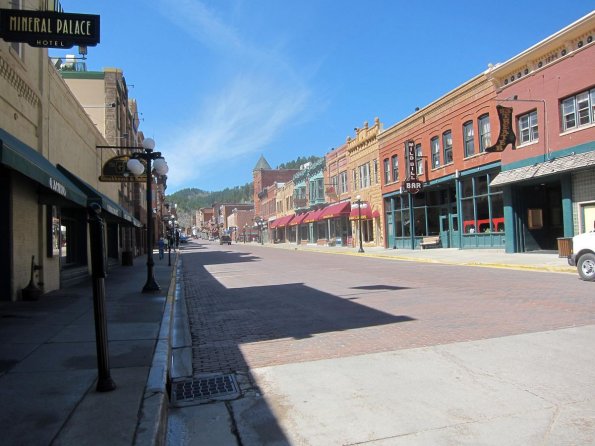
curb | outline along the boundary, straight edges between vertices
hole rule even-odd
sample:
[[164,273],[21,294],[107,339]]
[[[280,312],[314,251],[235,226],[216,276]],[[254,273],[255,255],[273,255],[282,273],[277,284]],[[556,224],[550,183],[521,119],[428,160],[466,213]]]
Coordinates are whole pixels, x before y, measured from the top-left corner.
[[133,445],[138,446],[156,445],[160,446],[166,443],[168,409],[169,405],[169,396],[168,381],[170,370],[171,344],[174,321],[173,312],[178,279],[178,255],[176,255],[172,270],[172,275],[167,294],[166,302],[151,367],[149,372],[139,413],[139,419],[133,441]]

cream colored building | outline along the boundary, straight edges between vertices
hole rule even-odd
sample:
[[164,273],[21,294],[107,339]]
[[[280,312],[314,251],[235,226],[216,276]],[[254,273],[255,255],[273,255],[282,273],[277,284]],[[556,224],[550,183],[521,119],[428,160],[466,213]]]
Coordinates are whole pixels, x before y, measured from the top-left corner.
[[383,227],[382,197],[381,192],[378,135],[382,130],[382,125],[377,117],[371,127],[366,121],[362,128],[357,128],[355,139],[347,138],[347,171],[348,181],[351,185],[351,213],[350,218],[352,222],[353,246],[357,244],[359,236],[359,214],[356,201],[359,195],[362,203],[361,214],[362,238],[364,246],[384,246],[382,226]]
[[[102,166],[102,158],[116,154],[99,151],[95,146],[108,144],[101,132],[75,97],[48,56],[48,50],[21,43],[10,43],[0,39],[0,210],[0,260],[0,299],[16,301],[23,298],[22,290],[29,285],[32,274],[32,258],[36,266],[32,285],[43,293],[60,288],[79,277],[88,277],[90,260],[87,221],[87,206],[91,201],[102,204],[106,226],[106,255],[117,259],[125,248],[120,237],[122,227],[140,223],[118,204],[121,191],[121,183],[102,183],[98,181]],[[46,2],[28,1],[25,9],[40,10]],[[0,0],[0,8],[11,9],[14,3],[8,0]]]

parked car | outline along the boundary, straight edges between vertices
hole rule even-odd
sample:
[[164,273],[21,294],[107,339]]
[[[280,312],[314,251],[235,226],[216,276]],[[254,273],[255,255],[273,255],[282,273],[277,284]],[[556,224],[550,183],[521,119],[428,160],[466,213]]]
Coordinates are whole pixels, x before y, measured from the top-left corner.
[[228,235],[222,235],[220,238],[220,245],[226,244],[231,245],[232,243],[231,237]]
[[571,253],[568,257],[568,261],[569,265],[577,267],[578,274],[582,280],[589,281],[595,281],[595,231],[590,232],[577,235],[572,238],[572,244]]
[[189,236],[185,234],[181,234],[179,238],[180,243],[186,243],[188,242],[190,238]]

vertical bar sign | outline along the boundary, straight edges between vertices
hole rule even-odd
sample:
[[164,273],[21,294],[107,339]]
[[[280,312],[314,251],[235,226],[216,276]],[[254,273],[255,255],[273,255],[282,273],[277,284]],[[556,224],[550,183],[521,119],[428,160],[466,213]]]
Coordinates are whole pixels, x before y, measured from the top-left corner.
[[407,155],[407,159],[408,175],[407,179],[404,181],[402,186],[407,193],[411,194],[415,194],[421,191],[423,186],[421,182],[418,179],[416,165],[417,167],[416,159],[415,144],[413,140],[409,140],[405,142],[405,147]]

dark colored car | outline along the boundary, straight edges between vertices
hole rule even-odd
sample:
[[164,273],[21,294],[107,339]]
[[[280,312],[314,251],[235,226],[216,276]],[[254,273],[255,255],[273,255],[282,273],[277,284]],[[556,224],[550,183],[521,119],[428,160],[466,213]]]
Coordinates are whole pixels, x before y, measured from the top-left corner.
[[220,238],[220,245],[226,244],[231,245],[232,243],[231,237],[228,235],[222,235]]

